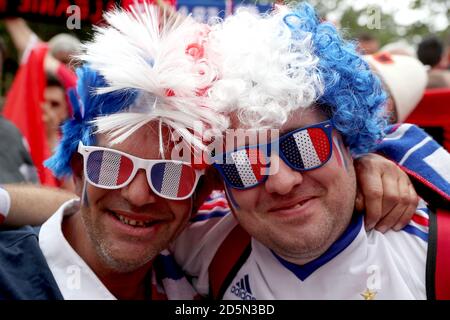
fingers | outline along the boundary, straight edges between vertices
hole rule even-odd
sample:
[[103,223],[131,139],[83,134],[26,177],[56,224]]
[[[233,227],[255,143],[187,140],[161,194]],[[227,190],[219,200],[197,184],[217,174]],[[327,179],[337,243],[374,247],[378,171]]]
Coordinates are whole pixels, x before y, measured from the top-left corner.
[[382,210],[383,187],[383,183],[380,175],[377,174],[373,175],[372,174],[367,177],[361,175],[360,184],[360,193],[363,197],[362,203],[364,204],[366,213],[365,224],[367,230],[371,230],[381,218]]
[[[405,226],[410,220],[416,209],[418,202],[418,197],[407,175],[402,172],[398,173],[398,179],[396,183],[397,187],[394,191],[384,195],[383,204],[383,217],[376,226],[377,230],[383,233],[390,229],[399,230]],[[386,180],[386,185],[391,183]],[[393,181],[392,185],[394,185]]]
[[355,166],[358,182],[358,190],[355,205],[355,209],[360,211],[365,210],[366,214],[365,222],[367,231],[376,226],[377,230],[384,232],[393,228],[396,230],[403,228],[409,221],[414,213],[418,202],[418,198],[409,178],[396,164],[378,155],[372,154],[368,154],[355,161]]
[[375,228],[379,231],[383,233],[392,228],[393,228],[405,211],[409,204],[408,202],[409,198],[409,188],[408,183],[401,179],[392,178],[391,174],[388,178],[383,179],[383,189],[384,193],[383,200],[382,219],[378,222]]
[[393,229],[396,231],[398,231],[405,227],[410,221],[412,217],[416,211],[418,205],[419,199],[419,198],[412,184],[409,184],[409,204],[402,215],[399,219],[395,225]]

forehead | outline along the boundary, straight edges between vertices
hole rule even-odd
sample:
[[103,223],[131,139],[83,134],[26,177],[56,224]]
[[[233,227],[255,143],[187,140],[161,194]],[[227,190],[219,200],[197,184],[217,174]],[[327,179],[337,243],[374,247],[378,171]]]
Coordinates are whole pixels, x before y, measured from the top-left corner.
[[[279,129],[279,136],[299,128],[305,127],[319,123],[328,119],[324,111],[317,106],[312,106],[304,109],[298,109],[291,113],[288,119],[284,125],[280,128],[268,128],[271,129]],[[247,134],[254,131],[259,128],[247,128],[240,126],[240,124],[237,116],[235,114],[231,117],[232,129],[241,129],[242,134]],[[263,129],[258,131],[264,131]]]
[[65,97],[65,93],[64,89],[58,86],[51,85],[53,86],[47,86],[45,89],[44,94],[45,96],[49,96],[56,97],[54,96],[66,98]]
[[173,148],[173,143],[170,138],[170,130],[166,127],[161,127],[162,137],[162,145],[165,156],[161,155],[160,146],[159,127],[157,123],[151,122],[141,127],[123,142],[112,145],[110,142],[110,137],[105,134],[100,134],[96,136],[97,140],[97,145],[100,146],[118,150],[144,159],[171,159],[171,151]]
[[300,128],[305,127],[319,123],[328,119],[328,118],[325,114],[318,106],[313,106],[308,108],[296,111],[291,114],[288,120],[283,126],[280,130],[280,135],[291,131]]

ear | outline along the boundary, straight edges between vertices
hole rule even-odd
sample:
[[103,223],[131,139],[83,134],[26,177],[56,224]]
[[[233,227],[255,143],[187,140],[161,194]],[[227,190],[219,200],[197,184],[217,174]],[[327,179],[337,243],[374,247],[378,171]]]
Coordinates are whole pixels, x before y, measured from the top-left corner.
[[84,176],[83,167],[83,160],[82,156],[78,153],[75,153],[72,157],[70,163],[71,169],[72,167],[74,186],[75,184],[75,193],[79,196],[81,197],[81,192],[82,194]]

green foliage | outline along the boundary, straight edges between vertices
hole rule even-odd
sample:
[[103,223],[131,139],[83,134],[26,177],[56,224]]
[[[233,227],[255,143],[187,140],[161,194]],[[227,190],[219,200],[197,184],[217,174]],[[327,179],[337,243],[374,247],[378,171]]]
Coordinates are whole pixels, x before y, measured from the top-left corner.
[[[372,6],[372,8],[378,8],[380,17],[380,28],[372,28],[368,27],[367,22],[374,13],[369,6],[365,8],[357,10],[353,8],[358,4],[358,0],[310,0],[309,2],[314,6],[321,16],[326,16],[331,13],[340,17],[340,25],[347,37],[354,38],[361,33],[368,33],[373,35],[380,40],[381,45],[398,40],[403,39],[413,44],[417,44],[423,37],[429,34],[435,34],[445,42],[450,42],[450,29],[448,26],[450,14],[450,0],[412,0],[407,9],[423,10],[425,8],[431,12],[425,21],[418,21],[408,26],[399,25],[395,20],[393,15],[385,13],[380,6]],[[444,15],[447,19],[447,29],[435,31],[433,27],[433,19],[438,15]],[[299,2],[299,0],[287,0],[284,2],[294,4]]]

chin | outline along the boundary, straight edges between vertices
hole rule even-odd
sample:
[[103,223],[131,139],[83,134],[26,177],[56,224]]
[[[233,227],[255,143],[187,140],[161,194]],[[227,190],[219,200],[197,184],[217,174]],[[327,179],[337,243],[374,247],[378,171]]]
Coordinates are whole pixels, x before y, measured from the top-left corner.
[[283,252],[288,252],[300,254],[302,255],[310,252],[314,253],[321,251],[328,246],[334,237],[332,226],[328,222],[316,223],[311,223],[314,221],[310,221],[307,223],[292,224],[283,228],[277,228],[266,234],[272,234],[270,241],[275,244],[279,244],[276,246]]
[[323,239],[314,238],[310,238],[306,239],[304,238],[302,239],[288,239],[278,239],[273,241],[272,243],[277,245],[271,248],[274,252],[288,260],[293,260],[297,259],[304,260],[311,260],[319,257],[325,252],[327,248],[328,242]]
[[154,259],[155,255],[147,257],[145,260],[141,257],[129,257],[125,256],[117,257],[107,256],[109,257],[104,257],[105,262],[108,267],[113,270],[120,273],[125,273],[132,272],[142,267]]
[[116,271],[122,273],[131,272],[136,270],[140,268],[154,259],[158,255],[159,251],[146,248],[146,250],[139,250],[135,248],[124,248],[116,249],[102,245],[99,249],[98,253],[103,261],[108,268]]

